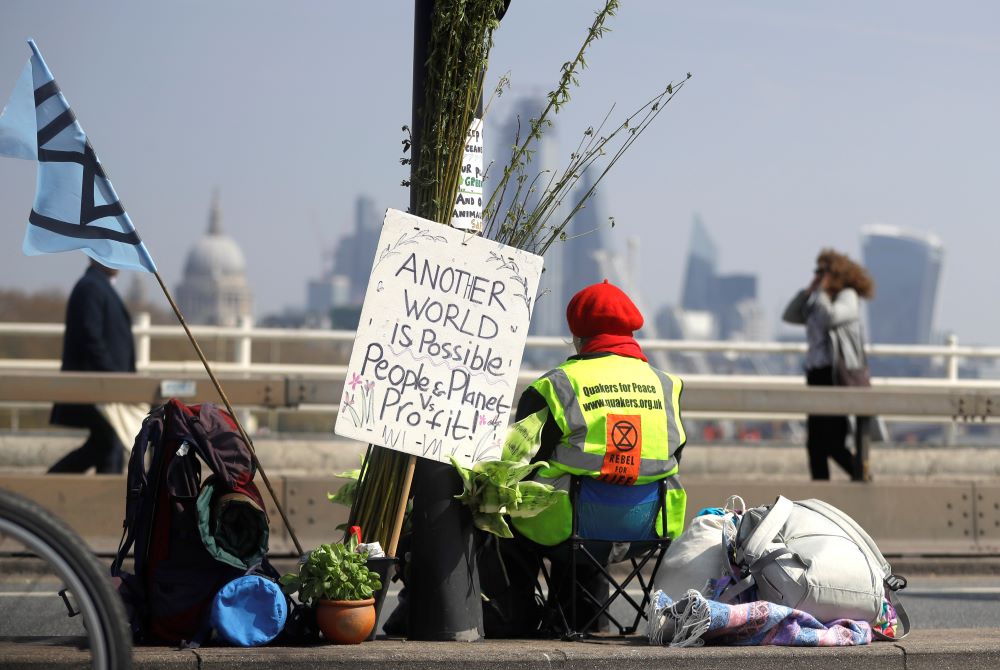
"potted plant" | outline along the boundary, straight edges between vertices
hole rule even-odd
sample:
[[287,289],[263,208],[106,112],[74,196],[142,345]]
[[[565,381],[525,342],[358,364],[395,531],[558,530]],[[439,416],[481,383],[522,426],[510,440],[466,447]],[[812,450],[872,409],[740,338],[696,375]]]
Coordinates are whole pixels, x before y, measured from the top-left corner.
[[300,562],[298,572],[284,574],[279,581],[284,592],[288,595],[297,594],[298,601],[307,606],[315,606],[318,626],[326,639],[344,644],[356,644],[366,639],[374,628],[376,617],[374,605],[374,594],[382,585],[378,574],[367,567],[367,551],[357,551],[357,539],[352,536],[347,543],[323,544],[311,552]]

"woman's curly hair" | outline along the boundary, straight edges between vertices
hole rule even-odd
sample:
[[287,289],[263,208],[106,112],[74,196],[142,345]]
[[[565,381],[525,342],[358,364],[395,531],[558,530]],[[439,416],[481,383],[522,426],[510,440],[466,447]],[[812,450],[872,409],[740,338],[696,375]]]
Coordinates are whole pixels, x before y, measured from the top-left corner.
[[865,268],[852,260],[846,255],[829,248],[824,248],[817,257],[817,265],[826,269],[829,277],[828,287],[834,297],[845,287],[853,288],[861,298],[870,299],[874,294],[874,282]]

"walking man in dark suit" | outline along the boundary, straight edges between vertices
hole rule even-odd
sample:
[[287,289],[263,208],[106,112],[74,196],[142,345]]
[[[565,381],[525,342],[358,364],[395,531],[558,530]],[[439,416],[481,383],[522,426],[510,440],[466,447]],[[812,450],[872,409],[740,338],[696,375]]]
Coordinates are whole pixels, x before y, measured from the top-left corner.
[[[111,284],[118,271],[91,260],[90,265],[72,290],[67,307],[61,369],[65,371],[90,371],[135,372],[135,355],[130,316],[125,305]],[[90,435],[84,444],[66,455],[50,468],[49,473],[81,473],[95,465],[97,473],[121,473],[124,461],[124,446],[110,423],[94,404],[55,404],[50,419],[52,424],[89,428]]]

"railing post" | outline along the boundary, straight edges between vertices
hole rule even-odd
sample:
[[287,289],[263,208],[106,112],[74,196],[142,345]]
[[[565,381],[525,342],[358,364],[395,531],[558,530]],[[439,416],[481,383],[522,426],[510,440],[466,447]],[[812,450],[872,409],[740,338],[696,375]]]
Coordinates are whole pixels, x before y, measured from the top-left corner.
[[948,334],[946,341],[950,351],[947,355],[947,376],[948,380],[953,382],[959,380],[959,358],[957,354],[958,344],[958,336],[955,334]]
[[[950,350],[947,356],[946,372],[949,382],[957,382],[959,378],[959,358],[957,354],[958,344],[958,336],[954,333],[947,335],[946,342]],[[946,446],[952,446],[956,443],[958,428],[957,421],[953,418],[951,422],[946,425],[944,433],[944,441]]]
[[[243,332],[236,341],[235,352],[235,361],[244,372],[246,376],[250,375],[252,359],[252,333],[254,322],[252,315],[244,315],[239,318],[238,326]],[[242,408],[237,410],[241,422],[244,426],[248,433],[256,433],[259,424],[250,409]]]
[[235,350],[235,361],[240,367],[249,372],[252,360],[252,331],[254,323],[252,315],[245,315],[240,317],[239,322],[239,328],[244,332],[237,340]]
[[865,416],[855,416],[855,443],[854,468],[851,477],[852,481],[872,482],[870,467],[870,429],[871,417]]
[[149,368],[151,347],[151,337],[149,331],[151,324],[151,317],[150,313],[145,311],[137,313],[135,323],[134,330],[138,331],[138,336],[135,337],[136,343],[136,366],[137,370],[144,370]]

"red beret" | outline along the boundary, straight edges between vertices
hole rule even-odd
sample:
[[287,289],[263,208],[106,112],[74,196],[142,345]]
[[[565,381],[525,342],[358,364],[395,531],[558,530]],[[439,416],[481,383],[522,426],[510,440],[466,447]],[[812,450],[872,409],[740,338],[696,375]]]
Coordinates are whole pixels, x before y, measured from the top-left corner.
[[642,314],[626,294],[619,288],[611,284],[605,279],[603,283],[590,285],[577,293],[569,302],[567,308],[567,320],[571,333],[577,337],[586,338],[600,334],[629,335],[642,327],[644,321]]

